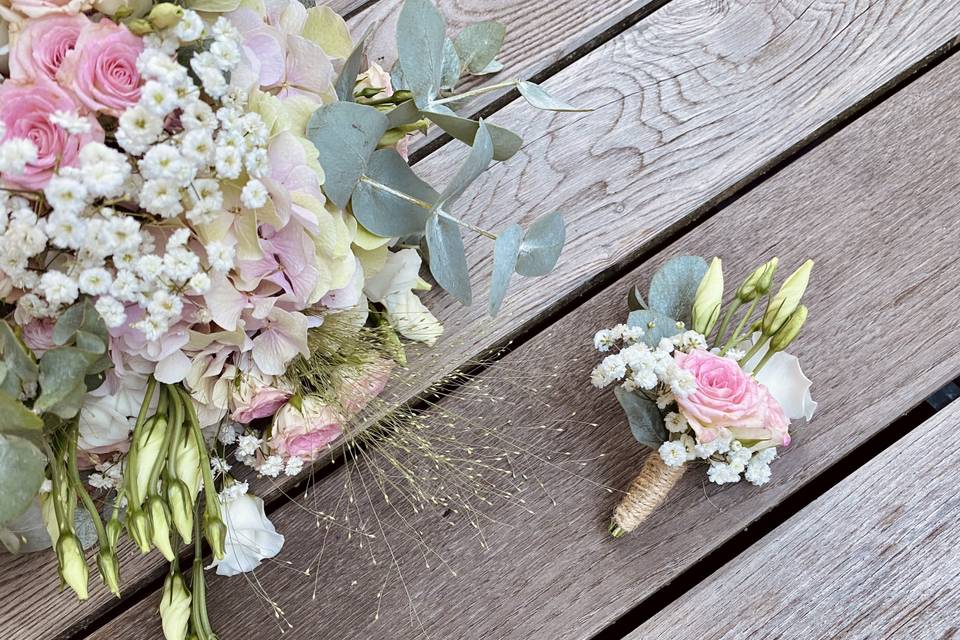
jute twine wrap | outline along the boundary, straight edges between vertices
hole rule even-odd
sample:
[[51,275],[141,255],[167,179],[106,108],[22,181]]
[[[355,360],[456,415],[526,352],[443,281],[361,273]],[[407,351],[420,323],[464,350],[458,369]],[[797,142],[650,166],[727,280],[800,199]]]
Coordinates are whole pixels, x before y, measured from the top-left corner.
[[656,451],[648,455],[640,472],[632,482],[627,492],[615,510],[610,527],[611,534],[615,537],[619,537],[634,530],[663,502],[670,491],[685,472],[686,466],[668,467]]

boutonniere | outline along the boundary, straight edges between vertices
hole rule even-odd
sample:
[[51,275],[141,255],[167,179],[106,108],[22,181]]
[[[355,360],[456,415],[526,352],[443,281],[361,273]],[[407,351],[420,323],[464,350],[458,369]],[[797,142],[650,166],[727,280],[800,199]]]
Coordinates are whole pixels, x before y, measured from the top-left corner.
[[630,311],[627,322],[598,332],[593,340],[598,351],[608,354],[592,372],[591,382],[600,389],[616,384],[614,392],[627,416],[632,433],[641,444],[652,449],[614,513],[609,531],[617,538],[635,529],[661,504],[688,467],[705,466],[708,480],[720,485],[745,480],[759,487],[770,479],[770,463],[776,458],[777,448],[789,445],[791,420],[812,418],[816,405],[810,394],[811,381],[803,374],[798,359],[786,351],[804,325],[809,310],[800,303],[814,262],[808,260],[785,280],[774,295],[773,284],[778,262],[776,257],[757,268],[740,284],[731,300],[724,304],[724,278],[719,257],[709,264],[701,257],[683,256],[668,261],[652,278],[646,300],[635,287],[628,296]]

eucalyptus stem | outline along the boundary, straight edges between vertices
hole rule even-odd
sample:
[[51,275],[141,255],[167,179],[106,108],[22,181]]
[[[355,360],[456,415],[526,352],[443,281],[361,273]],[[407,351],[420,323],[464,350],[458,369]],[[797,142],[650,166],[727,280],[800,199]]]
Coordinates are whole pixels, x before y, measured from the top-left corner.
[[[367,176],[361,176],[360,180],[379,190],[383,191],[403,200],[427,210],[434,210],[434,205],[430,203],[395,189],[371,178]],[[437,209],[438,214],[451,221],[480,235],[495,241],[497,239],[497,235],[455,217],[441,209]]]
[[437,100],[433,100],[431,104],[444,104],[461,100],[501,89],[515,87],[519,84],[520,80],[511,80],[478,88]]

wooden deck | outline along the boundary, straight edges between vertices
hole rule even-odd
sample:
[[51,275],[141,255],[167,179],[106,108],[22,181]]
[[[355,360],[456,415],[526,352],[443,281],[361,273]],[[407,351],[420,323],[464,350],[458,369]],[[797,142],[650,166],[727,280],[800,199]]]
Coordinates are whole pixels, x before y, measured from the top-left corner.
[[[960,634],[958,485],[960,405],[936,409],[924,400],[960,375],[960,154],[960,5],[940,0],[439,0],[452,28],[490,18],[509,26],[500,78],[532,78],[591,113],[536,115],[513,94],[487,96],[471,109],[524,134],[524,150],[480,180],[461,201],[489,227],[557,208],[565,213],[570,241],[555,274],[516,283],[495,323],[480,305],[465,309],[439,294],[429,302],[448,329],[437,349],[414,359],[392,398],[409,399],[494,348],[498,355],[425,414],[438,424],[458,420],[485,445],[483,430],[492,424],[516,474],[501,485],[524,484],[523,491],[468,512],[396,508],[374,495],[360,505],[343,504],[345,488],[362,481],[354,465],[319,468],[311,488],[261,485],[273,521],[287,539],[282,555],[248,579],[210,577],[211,623],[222,638],[559,639],[746,638],[951,638]],[[741,273],[772,254],[793,265],[810,256],[818,263],[807,299],[813,313],[797,348],[821,405],[814,421],[797,429],[767,486],[706,487],[700,474],[686,474],[665,506],[630,537],[614,541],[606,532],[607,517],[642,456],[612,395],[589,388],[592,332],[623,319],[627,286],[644,281],[667,257],[687,253],[721,256],[729,273]],[[165,564],[157,554],[142,556],[127,547],[122,558],[124,596],[115,600],[98,584],[85,604],[58,590],[53,556],[0,557],[0,637],[4,640],[152,640],[162,637],[156,613]],[[400,0],[336,0],[355,29],[380,21],[374,53],[386,56]],[[465,149],[432,134],[415,145],[416,171],[442,182]],[[317,518],[316,509],[378,536],[368,539]],[[478,245],[467,252],[476,272],[491,268]],[[276,617],[263,593],[283,608]]]

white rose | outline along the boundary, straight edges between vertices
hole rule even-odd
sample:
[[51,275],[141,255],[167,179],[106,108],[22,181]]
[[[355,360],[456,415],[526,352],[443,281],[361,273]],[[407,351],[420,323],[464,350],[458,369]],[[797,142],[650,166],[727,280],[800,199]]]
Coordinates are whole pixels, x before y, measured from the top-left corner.
[[[105,382],[97,389],[87,394],[79,419],[79,429],[78,448],[89,453],[108,453],[114,451],[125,451],[129,443],[130,432],[141,407],[146,390],[147,377],[128,370],[121,377],[111,372]],[[158,396],[151,399],[151,407],[155,409]]]
[[222,503],[222,517],[227,529],[224,558],[213,563],[218,575],[229,576],[251,571],[257,568],[263,559],[275,557],[280,551],[284,542],[284,537],[276,532],[275,527],[265,515],[264,504],[261,498],[248,494],[228,491],[221,495]]
[[364,292],[372,302],[383,302],[388,296],[399,293],[408,292],[415,286],[418,280],[421,263],[421,258],[415,249],[406,249],[396,252],[390,252],[382,268],[374,274],[368,276],[364,286]]

